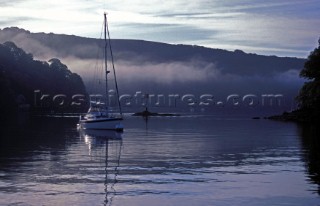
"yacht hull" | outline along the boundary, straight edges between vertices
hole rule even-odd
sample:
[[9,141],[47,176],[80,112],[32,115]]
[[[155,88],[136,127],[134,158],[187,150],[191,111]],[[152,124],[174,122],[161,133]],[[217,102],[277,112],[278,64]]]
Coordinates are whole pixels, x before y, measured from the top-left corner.
[[79,121],[79,125],[81,129],[93,129],[108,130],[123,131],[123,127],[124,128],[121,122],[122,120],[122,118],[98,118],[100,119],[87,120],[83,119]]

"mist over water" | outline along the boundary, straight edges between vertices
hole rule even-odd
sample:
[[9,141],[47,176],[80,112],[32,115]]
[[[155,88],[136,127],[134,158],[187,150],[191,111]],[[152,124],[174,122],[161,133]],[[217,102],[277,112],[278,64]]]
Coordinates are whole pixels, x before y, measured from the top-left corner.
[[[242,97],[249,94],[260,96],[267,94],[275,95],[280,94],[284,97],[281,108],[273,108],[273,113],[288,111],[296,108],[296,103],[294,99],[298,94],[304,80],[298,77],[303,65],[300,60],[274,57],[264,57],[253,54],[246,54],[238,49],[233,53],[221,50],[212,50],[200,47],[183,45],[170,45],[141,41],[114,40],[112,44],[114,52],[115,66],[121,95],[127,94],[133,95],[137,92],[158,95],[177,94],[181,96],[188,94],[199,96],[206,94],[212,94],[217,101],[225,101],[229,95],[237,94]],[[90,94],[95,93],[105,94],[103,83],[104,79],[104,72],[101,64],[102,54],[99,50],[99,40],[82,38],[73,36],[60,36],[53,34],[46,34],[42,33],[32,34],[27,31],[2,30],[0,34],[0,42],[13,41],[25,50],[33,54],[36,59],[45,60],[55,57],[59,58],[73,72],[80,74]],[[110,89],[114,89],[113,79],[109,79]],[[265,110],[264,107],[257,110]]]

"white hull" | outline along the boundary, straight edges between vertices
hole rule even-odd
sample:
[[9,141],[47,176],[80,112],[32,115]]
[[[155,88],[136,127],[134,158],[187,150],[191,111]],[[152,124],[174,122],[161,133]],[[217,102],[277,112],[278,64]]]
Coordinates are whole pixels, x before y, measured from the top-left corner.
[[109,130],[123,131],[123,126],[121,122],[122,119],[120,118],[97,118],[99,119],[90,120],[86,120],[84,119],[79,121],[79,125],[81,129],[92,129]]

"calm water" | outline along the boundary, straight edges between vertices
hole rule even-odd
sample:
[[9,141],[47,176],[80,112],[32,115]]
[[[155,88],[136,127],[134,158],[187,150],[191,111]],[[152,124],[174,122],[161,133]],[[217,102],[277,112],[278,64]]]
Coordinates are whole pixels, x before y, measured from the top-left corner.
[[35,119],[26,123],[22,120],[17,124],[12,124],[1,129],[0,174],[0,205],[162,205],[290,205],[320,205],[319,142],[314,139],[318,130],[311,127],[302,127],[295,124],[261,120],[221,118],[210,116],[191,116],[171,118],[150,118],[147,122],[139,117],[128,117],[124,123],[126,127],[124,134],[98,132],[94,131],[79,133],[76,129],[77,118],[49,118]]

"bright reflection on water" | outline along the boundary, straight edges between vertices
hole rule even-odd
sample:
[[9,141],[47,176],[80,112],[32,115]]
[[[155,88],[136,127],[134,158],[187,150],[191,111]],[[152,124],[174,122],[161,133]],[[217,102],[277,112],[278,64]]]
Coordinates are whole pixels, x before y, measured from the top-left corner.
[[315,141],[312,136],[320,134],[313,128],[299,126],[293,123],[286,123],[263,120],[237,119],[221,119],[210,116],[173,117],[154,117],[146,121],[139,117],[128,117],[124,123],[126,127],[124,134],[99,131],[78,132],[75,125],[78,119],[66,118],[51,118],[33,120],[28,123],[21,122],[8,125],[1,129],[0,173],[0,205],[152,205],[302,205],[319,205],[319,140]]

